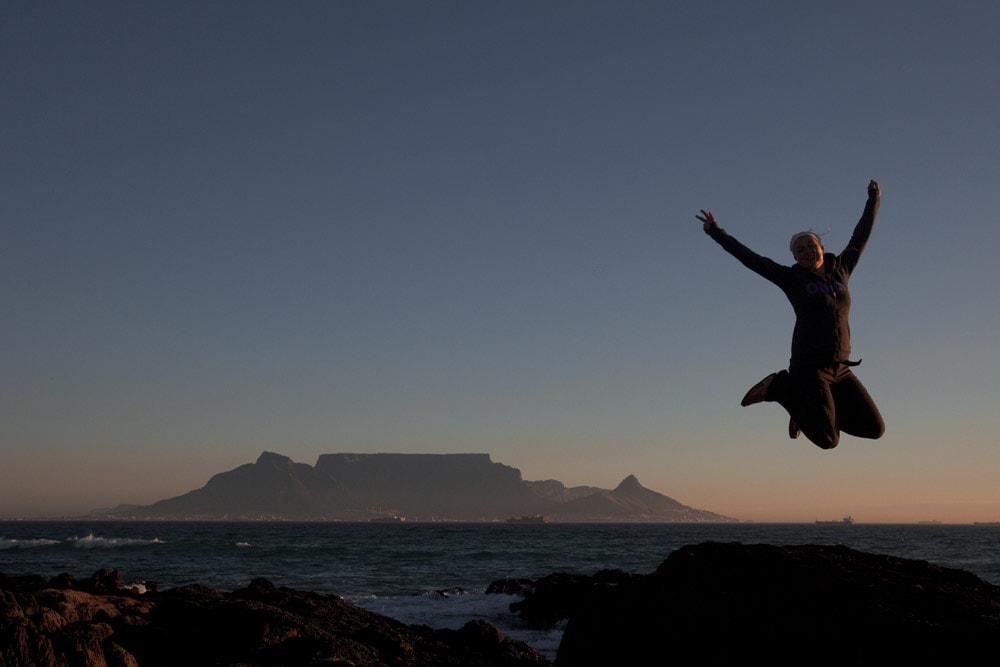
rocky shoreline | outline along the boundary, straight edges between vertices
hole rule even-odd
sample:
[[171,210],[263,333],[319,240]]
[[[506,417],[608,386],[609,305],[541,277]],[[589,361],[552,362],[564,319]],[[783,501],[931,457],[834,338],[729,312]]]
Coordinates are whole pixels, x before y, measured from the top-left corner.
[[198,585],[138,592],[123,587],[120,573],[103,569],[86,581],[77,582],[65,575],[45,582],[41,577],[0,577],[0,666],[76,665],[90,667],[126,667],[154,665],[210,665],[273,666],[312,665],[345,666],[404,665],[416,667],[524,667],[550,664],[531,647],[504,637],[489,624],[472,621],[457,631],[408,625],[357,607],[336,596],[276,587],[265,579],[254,579],[246,588],[225,592]]
[[[567,623],[555,666],[663,664],[676,661],[723,665],[762,659],[769,664],[835,664],[839,665],[961,663],[974,660],[1000,643],[1000,588],[969,573],[924,562],[871,554],[839,546],[784,546],[706,543],[675,550],[654,573],[636,574],[613,570],[585,576],[558,572],[538,580],[498,580],[489,592],[516,593],[523,598],[511,608],[535,628]],[[543,666],[552,664],[528,645],[509,639],[483,621],[472,621],[457,631],[410,625],[356,607],[339,597],[277,587],[263,579],[254,579],[246,588],[225,592],[198,585],[140,591],[124,587],[119,572],[103,570],[82,582],[65,575],[47,580],[38,576],[0,576],[0,666],[66,665],[123,667],[159,665],[489,667]]]

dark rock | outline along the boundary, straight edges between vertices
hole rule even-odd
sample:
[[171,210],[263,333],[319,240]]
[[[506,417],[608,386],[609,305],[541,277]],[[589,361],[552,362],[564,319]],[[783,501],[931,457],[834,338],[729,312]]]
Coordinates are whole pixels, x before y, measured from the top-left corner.
[[493,581],[486,590],[486,594],[496,594],[515,595],[525,597],[533,593],[535,586],[535,581],[530,579],[522,578],[511,578],[509,579],[502,579]]
[[356,607],[339,597],[277,587],[265,579],[254,579],[246,588],[227,593],[196,584],[141,595],[122,589],[117,571],[102,571],[75,589],[47,587],[42,577],[0,577],[0,665],[7,667],[58,665],[137,667],[148,665],[217,665],[268,666],[327,665],[433,667],[538,667],[550,664],[529,646],[509,639],[487,624],[475,621],[458,630],[437,630],[422,626],[410,626]]
[[81,590],[97,594],[115,593],[121,589],[123,584],[123,578],[120,572],[103,568],[93,575],[81,586]]
[[510,604],[510,610],[518,614],[529,627],[540,629],[553,627],[557,622],[566,619],[588,599],[594,588],[614,585],[633,580],[636,576],[620,570],[603,570],[592,576],[560,573],[549,575],[538,580],[532,586],[523,588],[524,599]]
[[[71,589],[76,587],[77,583],[74,577],[67,573],[63,573],[51,579],[48,584],[48,587],[60,589]],[[36,588],[40,588],[42,586],[36,586]]]
[[974,664],[1000,644],[1000,588],[963,571],[939,567],[925,562],[865,553],[841,546],[785,546],[706,543],[677,550],[653,573],[611,586],[593,585],[584,600],[575,589],[568,594],[573,605],[556,660],[557,667],[620,665],[640,666],[671,662],[719,665],[760,663],[786,665]]

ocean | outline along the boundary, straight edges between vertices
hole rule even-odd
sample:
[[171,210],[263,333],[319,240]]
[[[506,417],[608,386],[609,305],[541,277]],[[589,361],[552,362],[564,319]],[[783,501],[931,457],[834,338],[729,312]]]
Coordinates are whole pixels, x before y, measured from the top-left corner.
[[872,553],[924,560],[946,567],[963,569],[1000,586],[1000,525],[896,524],[603,524],[215,522],[0,521],[0,573],[8,575],[37,574],[48,578],[65,572],[83,580],[102,568],[120,570],[127,584],[146,585],[154,581],[161,590],[196,582],[227,591],[246,586],[253,578],[262,577],[279,586],[339,595],[359,606],[408,623],[455,629],[474,619],[486,620],[510,637],[523,640],[553,660],[563,629],[540,631],[528,629],[507,609],[516,596],[484,594],[491,581],[508,578],[538,578],[557,572],[592,574],[604,568],[650,573],[677,547],[709,541],[776,544],[840,544]]

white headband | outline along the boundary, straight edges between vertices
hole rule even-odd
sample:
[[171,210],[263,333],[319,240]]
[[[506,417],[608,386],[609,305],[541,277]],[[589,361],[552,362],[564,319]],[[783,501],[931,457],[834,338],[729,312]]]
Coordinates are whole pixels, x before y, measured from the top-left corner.
[[789,245],[790,250],[794,251],[794,245],[797,240],[805,236],[810,236],[816,239],[817,243],[822,244],[817,234],[813,232],[809,231],[804,231],[796,233],[792,236]]

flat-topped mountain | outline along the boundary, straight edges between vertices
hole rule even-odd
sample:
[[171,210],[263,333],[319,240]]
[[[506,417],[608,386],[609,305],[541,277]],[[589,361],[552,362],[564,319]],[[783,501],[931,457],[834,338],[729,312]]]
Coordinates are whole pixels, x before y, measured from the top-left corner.
[[321,454],[315,466],[295,462],[281,454],[263,452],[257,461],[212,476],[204,487],[145,506],[124,505],[114,510],[102,510],[94,514],[129,519],[284,520],[335,520],[404,519],[412,521],[493,521],[515,516],[544,515],[557,522],[730,522],[736,519],[689,507],[642,486],[634,475],[628,476],[618,487],[611,491],[590,487],[566,487],[555,479],[538,482],[524,481],[518,469],[491,461],[489,454]]

